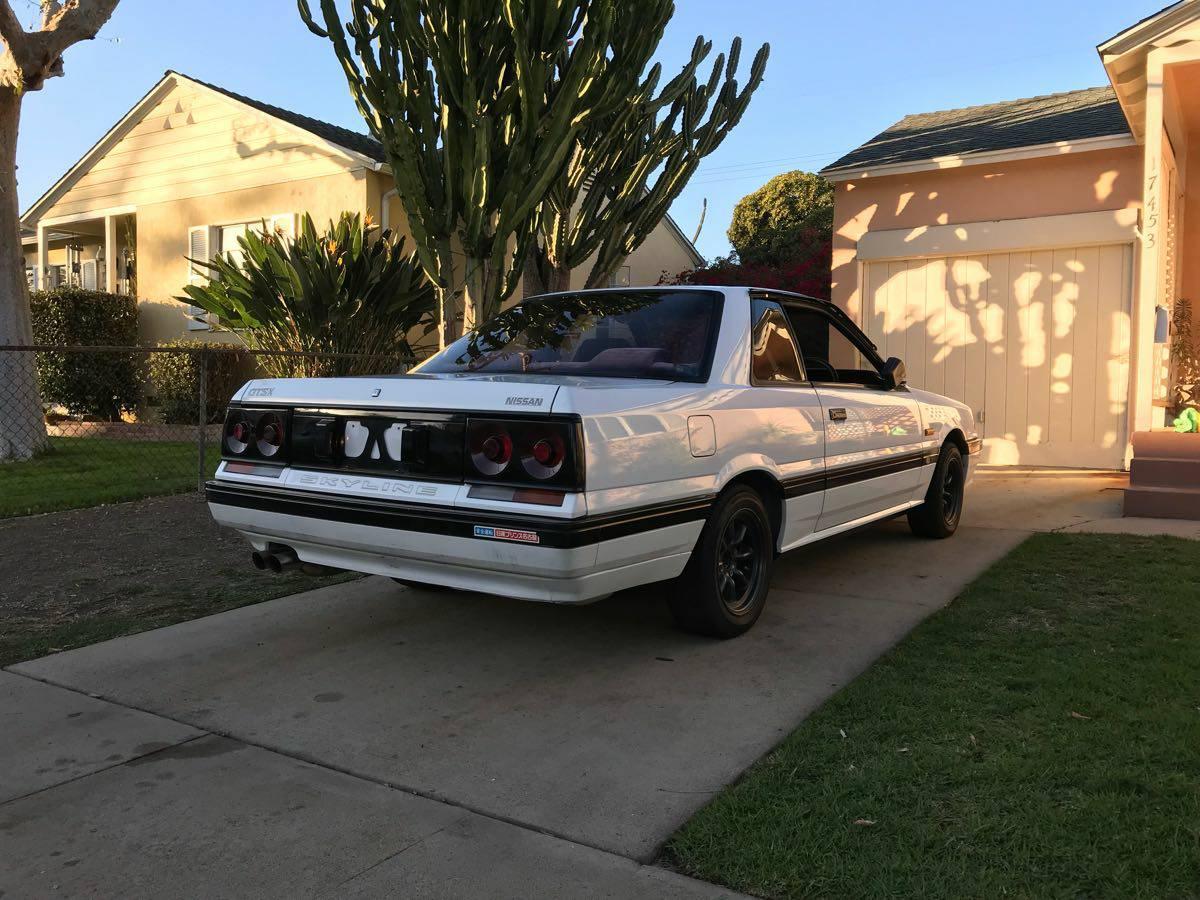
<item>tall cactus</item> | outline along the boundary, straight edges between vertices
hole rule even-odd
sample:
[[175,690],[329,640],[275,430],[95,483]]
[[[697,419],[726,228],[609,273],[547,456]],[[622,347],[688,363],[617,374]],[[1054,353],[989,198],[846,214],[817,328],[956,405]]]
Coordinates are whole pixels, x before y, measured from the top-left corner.
[[[298,0],[300,15],[310,30],[332,43],[354,99],[372,135],[382,143],[421,263],[438,292],[443,339],[452,332],[454,309],[461,300],[466,328],[495,313],[518,284],[524,260],[537,234],[543,199],[562,173],[582,131],[595,121],[615,117],[637,86],[641,68],[623,67],[612,40],[632,12],[632,0],[344,0],[319,0],[319,22],[307,0]],[[651,52],[662,34],[650,30],[621,50],[643,56]],[[637,6],[661,7],[669,0],[638,0]],[[349,6],[349,19],[343,22],[338,5]]]
[[[596,118],[578,134],[567,166],[551,187],[543,206],[539,239],[528,253],[526,292],[569,289],[572,271],[594,258],[585,287],[605,287],[626,258],[645,241],[694,174],[701,160],[716,150],[741,119],[755,90],[763,81],[770,45],[761,47],[752,63],[746,86],[739,91],[737,75],[741,51],[740,38],[734,40],[729,55],[719,54],[705,83],[699,81],[696,74],[712,50],[712,43],[697,37],[690,59],[681,72],[658,92],[659,66],[652,67],[633,93],[627,106],[607,118]],[[655,27],[660,34],[673,12],[673,4],[667,3]],[[639,25],[646,26],[645,14],[639,9]]]

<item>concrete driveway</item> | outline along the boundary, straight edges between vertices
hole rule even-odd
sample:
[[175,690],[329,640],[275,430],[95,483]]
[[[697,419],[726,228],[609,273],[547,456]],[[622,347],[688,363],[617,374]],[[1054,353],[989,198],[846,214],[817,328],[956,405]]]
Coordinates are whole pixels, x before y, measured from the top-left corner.
[[[674,830],[824,701],[1034,529],[1076,528],[1111,520],[1119,505],[1119,476],[984,475],[969,501],[964,527],[951,542],[921,542],[895,521],[790,554],[779,563],[768,610],[749,636],[724,644],[678,634],[668,621],[660,585],[579,609],[402,589],[383,579],[366,579],[21,664],[0,675],[0,895],[273,896],[706,897],[727,894],[647,864]],[[247,571],[246,590],[261,576]]]

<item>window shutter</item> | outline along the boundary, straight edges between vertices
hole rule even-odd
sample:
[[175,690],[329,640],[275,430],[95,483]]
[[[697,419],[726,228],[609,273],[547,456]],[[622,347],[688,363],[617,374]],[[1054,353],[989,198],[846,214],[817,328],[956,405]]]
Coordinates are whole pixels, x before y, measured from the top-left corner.
[[189,271],[188,284],[200,284],[207,280],[209,276],[208,270],[190,260],[208,261],[212,259],[216,249],[215,229],[209,226],[198,226],[189,228],[187,257],[189,261]]
[[82,289],[92,291],[97,290],[97,264],[95,260],[89,260],[81,262],[81,275]]
[[[197,226],[188,229],[188,285],[202,284],[209,279],[209,271],[191,260],[205,261],[211,260],[217,250],[216,243],[216,229],[209,226]],[[188,305],[188,331],[210,331],[211,327],[206,310],[200,307]]]

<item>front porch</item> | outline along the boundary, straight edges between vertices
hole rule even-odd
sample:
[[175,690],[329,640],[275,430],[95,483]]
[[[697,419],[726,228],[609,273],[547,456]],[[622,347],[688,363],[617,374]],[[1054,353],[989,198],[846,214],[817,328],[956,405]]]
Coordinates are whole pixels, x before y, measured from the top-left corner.
[[1131,390],[1133,400],[1131,484],[1125,493],[1124,515],[1200,520],[1200,435],[1169,432],[1176,415],[1200,401],[1200,343],[1193,317],[1195,299],[1200,296],[1200,4],[1193,0],[1175,5],[1101,45],[1099,51],[1135,138],[1143,148],[1143,209],[1140,238],[1141,263],[1136,286],[1133,321],[1137,355]]
[[1097,48],[1134,136],[1143,149],[1143,204],[1132,322],[1135,357],[1131,378],[1131,432],[1168,428],[1180,409],[1195,403],[1200,373],[1200,323],[1193,323],[1194,302],[1200,295],[1200,3],[1187,1],[1137,25]]
[[137,223],[135,211],[128,209],[43,221],[22,236],[27,281],[31,290],[42,290],[70,286],[116,294],[133,295],[137,294],[136,275]]

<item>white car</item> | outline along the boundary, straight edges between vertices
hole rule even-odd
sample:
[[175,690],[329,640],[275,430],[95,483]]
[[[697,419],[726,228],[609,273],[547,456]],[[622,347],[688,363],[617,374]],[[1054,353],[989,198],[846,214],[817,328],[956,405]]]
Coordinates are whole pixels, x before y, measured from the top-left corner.
[[558,603],[586,603],[637,585],[661,581],[680,627],[718,637],[734,637],[751,627],[764,608],[775,555],[904,512],[914,532],[923,537],[948,538],[958,526],[969,475],[981,443],[970,409],[958,402],[907,386],[902,362],[881,359],[867,337],[833,304],[799,295],[747,288],[669,287],[578,292],[527,298],[404,376],[251,381],[236,394],[225,421],[223,459],[206,493],[214,519],[243,533],[254,547],[254,564],[277,571],[297,563],[389,576],[399,581]]

